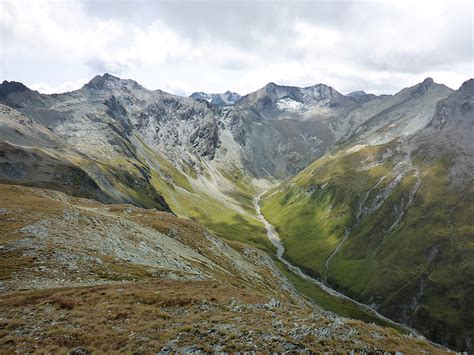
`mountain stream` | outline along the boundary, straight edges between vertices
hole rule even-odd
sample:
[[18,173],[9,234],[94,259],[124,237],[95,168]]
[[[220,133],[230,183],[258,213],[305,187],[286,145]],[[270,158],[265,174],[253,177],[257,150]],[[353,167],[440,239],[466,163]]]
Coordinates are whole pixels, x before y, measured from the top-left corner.
[[283,263],[292,273],[305,280],[310,282],[322,290],[330,295],[350,302],[354,304],[359,308],[365,311],[373,316],[390,324],[397,328],[401,328],[418,337],[424,338],[418,331],[408,326],[385,317],[369,306],[353,299],[335,290],[328,285],[312,277],[305,273],[298,267],[291,263],[283,257],[285,249],[276,230],[265,218],[261,212],[260,201],[262,196],[267,190],[255,197],[254,202],[254,206],[258,217],[264,225],[270,242],[277,248],[276,255],[277,259]]

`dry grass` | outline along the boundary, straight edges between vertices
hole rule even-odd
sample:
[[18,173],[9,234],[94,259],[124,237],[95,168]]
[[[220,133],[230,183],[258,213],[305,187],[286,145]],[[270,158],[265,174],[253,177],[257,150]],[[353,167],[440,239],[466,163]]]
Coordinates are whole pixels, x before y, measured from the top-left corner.
[[61,308],[70,310],[77,306],[80,302],[80,298],[74,297],[67,297],[59,295],[56,295],[52,297],[52,302],[53,302],[61,307]]
[[[0,353],[27,352],[64,353],[79,346],[100,353],[158,351],[174,340],[178,346],[193,345],[204,351],[215,351],[214,345],[221,344],[220,349],[226,351],[249,350],[285,350],[282,344],[291,343],[317,351],[344,351],[352,349],[362,349],[362,344],[368,349],[398,350],[411,352],[425,349],[437,352],[425,342],[401,337],[394,331],[372,326],[356,321],[349,321],[348,326],[360,329],[360,335],[351,340],[331,339],[322,339],[310,334],[295,340],[289,332],[295,324],[327,326],[330,322],[324,317],[314,317],[307,308],[285,305],[283,309],[267,309],[258,305],[268,302],[268,298],[250,289],[240,289],[233,286],[212,281],[161,281],[152,283],[132,283],[116,285],[22,292],[18,292],[0,296],[0,311],[3,319],[0,325]],[[371,336],[374,330],[383,335],[382,339],[376,339]],[[280,321],[282,326],[274,327],[271,321]],[[237,309],[231,298],[238,304]]]

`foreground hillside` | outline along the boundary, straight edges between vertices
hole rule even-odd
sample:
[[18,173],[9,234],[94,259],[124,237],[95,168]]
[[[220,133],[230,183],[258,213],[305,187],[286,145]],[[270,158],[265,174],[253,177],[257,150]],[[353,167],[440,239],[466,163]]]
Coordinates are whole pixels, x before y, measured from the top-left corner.
[[474,152],[472,144],[474,140],[474,81],[470,80],[444,100],[439,101],[426,128],[406,137],[401,137],[383,144],[368,145],[365,139],[345,146],[335,153],[319,159],[287,182],[266,194],[262,210],[268,220],[275,225],[285,245],[287,258],[304,269],[394,319],[411,325],[432,339],[459,349],[472,349],[474,329],[473,297],[474,251],[472,243],[474,206]]
[[105,205],[91,200],[75,198],[55,191],[0,184],[0,235],[1,291],[0,295],[1,331],[0,351],[5,354],[13,351],[28,352],[64,352],[72,349],[104,352],[125,351],[257,350],[298,351],[309,349],[319,351],[379,350],[394,351],[441,351],[422,340],[401,335],[394,330],[339,317],[321,310],[299,296],[266,254],[246,245],[228,245],[192,221],[177,218],[171,214],[124,205]]
[[3,313],[1,352],[65,352],[69,350],[105,352],[204,351],[308,351],[393,351],[443,353],[425,341],[400,335],[396,331],[316,311],[290,303],[281,303],[253,290],[210,281],[152,281],[154,282],[58,289],[2,295],[0,299],[0,309]]

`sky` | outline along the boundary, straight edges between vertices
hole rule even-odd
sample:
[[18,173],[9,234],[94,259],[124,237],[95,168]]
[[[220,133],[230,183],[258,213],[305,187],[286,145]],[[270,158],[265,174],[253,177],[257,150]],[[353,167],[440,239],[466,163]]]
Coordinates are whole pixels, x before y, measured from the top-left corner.
[[466,80],[473,77],[474,48],[473,1],[265,1],[222,1],[74,0],[0,0],[0,79],[19,81],[31,88],[44,93],[64,92],[80,88],[94,76],[106,72],[119,77],[133,79],[149,89],[159,89],[179,95],[188,95],[195,91],[218,92],[229,90],[244,94],[257,90],[269,82],[285,85],[304,86],[324,83],[343,93],[359,90],[376,93],[394,93],[405,87],[414,85],[427,77],[456,89]]

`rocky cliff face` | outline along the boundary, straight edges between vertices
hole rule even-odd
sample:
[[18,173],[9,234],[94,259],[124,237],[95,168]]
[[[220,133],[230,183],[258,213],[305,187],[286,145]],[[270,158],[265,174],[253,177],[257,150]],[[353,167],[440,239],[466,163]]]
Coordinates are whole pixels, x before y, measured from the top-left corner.
[[452,90],[444,85],[435,83],[431,78],[427,78],[421,83],[409,88],[405,88],[393,96],[385,97],[379,97],[369,101],[360,108],[355,110],[348,115],[346,122],[349,126],[345,135],[338,144],[343,145],[359,143],[364,144],[383,144],[401,136],[406,136],[416,132],[425,127],[433,116],[437,101],[445,98],[452,93]]
[[246,143],[243,155],[249,169],[259,176],[269,176],[279,178],[285,178],[297,172],[332,148],[336,139],[344,133],[341,129],[341,124],[347,113],[359,106],[357,102],[339,93],[332,88],[322,84],[304,88],[277,85],[269,82],[264,88],[245,96],[235,104],[235,111],[244,118],[237,121]]
[[433,117],[425,129],[419,132],[414,139],[423,142],[422,149],[433,158],[438,158],[444,155],[449,154],[452,161],[452,166],[450,173],[454,186],[461,187],[470,182],[474,173],[474,95],[474,80],[472,79],[465,82],[459,89],[445,99],[438,102]]

